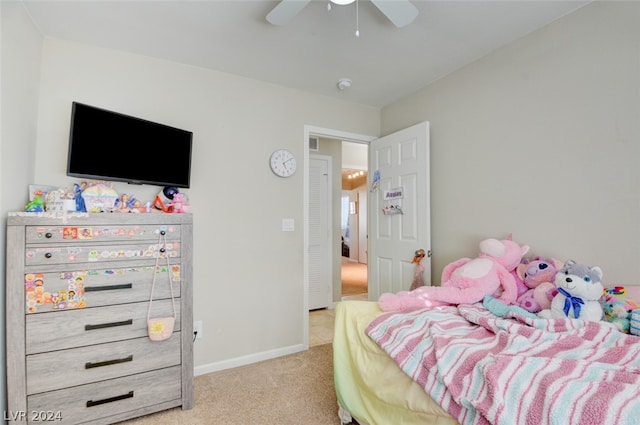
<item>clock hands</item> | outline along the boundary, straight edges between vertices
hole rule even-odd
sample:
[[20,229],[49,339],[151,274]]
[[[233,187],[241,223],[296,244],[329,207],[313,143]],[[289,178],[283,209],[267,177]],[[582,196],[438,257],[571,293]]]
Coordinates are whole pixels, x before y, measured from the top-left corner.
[[283,167],[287,168],[287,164],[286,166],[287,162],[288,162],[294,159],[292,158],[288,158],[288,159],[282,162]]

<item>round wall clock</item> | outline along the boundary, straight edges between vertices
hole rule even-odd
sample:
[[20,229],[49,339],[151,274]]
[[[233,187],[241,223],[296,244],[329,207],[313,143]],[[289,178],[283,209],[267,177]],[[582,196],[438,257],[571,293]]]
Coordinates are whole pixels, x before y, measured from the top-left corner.
[[271,154],[270,161],[270,166],[272,170],[277,176],[284,177],[288,177],[294,174],[297,166],[295,157],[291,152],[285,149],[278,149]]

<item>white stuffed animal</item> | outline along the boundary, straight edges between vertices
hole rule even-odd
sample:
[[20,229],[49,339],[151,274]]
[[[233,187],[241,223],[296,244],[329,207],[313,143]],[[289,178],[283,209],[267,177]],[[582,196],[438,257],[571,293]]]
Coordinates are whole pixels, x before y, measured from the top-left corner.
[[558,290],[558,294],[552,300],[550,309],[542,310],[538,316],[549,319],[554,318],[574,318],[589,321],[600,321],[603,317],[603,310],[599,301],[604,289],[601,281],[603,274],[601,269],[597,266],[591,267],[577,263],[569,259],[556,274],[554,282]]

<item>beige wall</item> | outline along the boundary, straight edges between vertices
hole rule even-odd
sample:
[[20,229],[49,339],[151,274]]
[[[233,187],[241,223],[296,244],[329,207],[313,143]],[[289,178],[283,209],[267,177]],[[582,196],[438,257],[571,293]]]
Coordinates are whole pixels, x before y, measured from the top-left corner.
[[[294,91],[230,75],[129,54],[48,39],[44,47],[36,167],[37,181],[66,186],[73,181],[64,175],[71,100],[76,100],[193,131],[192,187],[187,192],[194,214],[194,320],[203,320],[204,337],[195,343],[196,366],[223,367],[230,361],[259,353],[272,353],[302,344],[306,316],[303,307],[303,166],[292,178],[276,178],[269,169],[268,158],[275,148],[288,148],[302,161],[304,148],[304,125],[309,124],[349,131],[377,134],[379,123],[378,110]],[[159,189],[133,188],[119,185],[118,192],[132,192],[140,199],[148,199]],[[294,218],[295,232],[282,232],[282,218]],[[135,163],[144,159],[133,155],[116,159]],[[164,166],[170,167],[170,153]],[[107,146],[100,154],[109,155]]]
[[[36,141],[38,91],[42,38],[19,2],[0,2],[0,93],[2,94],[0,102],[0,267],[0,276],[5,277],[5,242],[6,212],[24,207],[28,184],[32,182],[34,170],[33,154]],[[0,293],[0,330],[1,328],[0,358],[1,370],[0,401],[2,412],[6,412],[5,387],[5,349],[6,345],[4,329],[5,316],[4,312],[5,298],[4,284]]]
[[[303,200],[304,166],[289,179],[278,178],[269,170],[268,157],[277,148],[291,149],[302,163],[305,149],[304,126],[309,125],[355,133],[379,134],[379,110],[190,66],[54,39],[45,39],[40,56],[38,100],[36,150],[30,150],[26,166],[34,170],[32,175],[12,182],[19,188],[10,209],[20,209],[26,201],[26,184],[35,183],[69,187],[76,181],[65,174],[71,101],[75,100],[194,131],[194,150],[191,188],[186,191],[194,212],[194,319],[204,321],[204,337],[195,343],[196,372],[227,367],[271,357],[302,347],[307,317],[303,304]],[[114,184],[117,191],[150,200],[160,187]],[[22,158],[25,149],[12,147],[9,140],[3,137],[2,169]],[[294,218],[295,232],[282,232],[282,218]],[[132,164],[145,159],[132,154],[114,159]],[[108,146],[97,147],[96,155],[110,155]],[[3,178],[2,187],[6,191],[10,183]],[[166,163],[158,166],[171,167],[169,152]],[[37,122],[35,116],[26,117],[30,123]]]
[[531,253],[602,266],[605,282],[611,284],[638,284],[640,248],[640,99],[640,2],[595,2],[518,41],[489,55],[403,100],[382,110],[382,135],[427,119],[431,124],[431,149],[433,282],[439,282],[442,269],[446,264],[461,257],[477,255],[479,241],[487,237],[500,237],[512,232],[514,240],[531,245]]

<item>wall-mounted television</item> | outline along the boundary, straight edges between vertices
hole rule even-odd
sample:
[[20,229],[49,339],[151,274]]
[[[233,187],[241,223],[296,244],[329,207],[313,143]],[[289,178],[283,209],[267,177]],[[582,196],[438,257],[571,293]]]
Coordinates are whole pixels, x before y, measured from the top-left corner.
[[101,180],[120,181],[135,184],[145,184],[190,188],[192,144],[192,132],[80,103],[72,102],[67,169],[67,176]]

